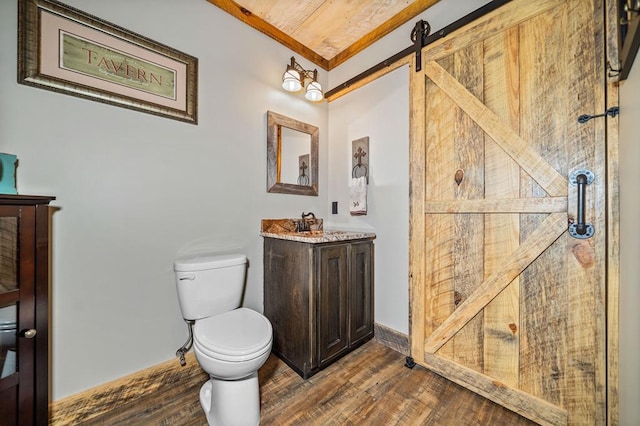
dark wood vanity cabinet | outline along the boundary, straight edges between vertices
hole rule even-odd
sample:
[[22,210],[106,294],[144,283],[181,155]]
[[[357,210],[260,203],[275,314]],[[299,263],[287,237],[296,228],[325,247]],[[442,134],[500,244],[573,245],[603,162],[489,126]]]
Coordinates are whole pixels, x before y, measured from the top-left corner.
[[0,194],[0,307],[1,311],[0,330],[0,425],[48,425],[48,377],[49,265],[49,203],[55,197],[48,197]]
[[274,333],[273,352],[282,359],[305,379],[373,337],[373,261],[374,247],[371,239],[314,244],[273,238],[264,238],[264,312],[272,324]]

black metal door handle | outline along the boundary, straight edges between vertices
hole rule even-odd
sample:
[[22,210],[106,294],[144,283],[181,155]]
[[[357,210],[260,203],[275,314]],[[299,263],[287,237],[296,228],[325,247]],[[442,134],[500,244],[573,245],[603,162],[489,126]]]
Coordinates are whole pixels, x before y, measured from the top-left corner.
[[585,216],[586,204],[586,187],[594,180],[594,174],[587,170],[577,170],[570,175],[570,181],[572,184],[577,186],[577,209],[576,222],[571,224],[569,227],[569,233],[572,237],[580,239],[587,239],[594,235],[594,229],[592,225],[586,222]]

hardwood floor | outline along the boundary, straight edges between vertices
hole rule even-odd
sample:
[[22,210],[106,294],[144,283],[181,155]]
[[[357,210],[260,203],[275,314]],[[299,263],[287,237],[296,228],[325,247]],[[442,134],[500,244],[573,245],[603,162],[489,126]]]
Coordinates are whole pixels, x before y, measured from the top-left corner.
[[[272,355],[259,372],[261,400],[261,425],[529,425],[533,423],[419,366],[412,369],[404,367],[405,356],[375,341],[371,341],[306,381],[302,379],[281,360]],[[109,412],[81,424],[90,425],[206,425],[206,420],[198,400],[199,388],[208,377],[203,373],[181,377],[163,385],[152,394],[118,406]]]

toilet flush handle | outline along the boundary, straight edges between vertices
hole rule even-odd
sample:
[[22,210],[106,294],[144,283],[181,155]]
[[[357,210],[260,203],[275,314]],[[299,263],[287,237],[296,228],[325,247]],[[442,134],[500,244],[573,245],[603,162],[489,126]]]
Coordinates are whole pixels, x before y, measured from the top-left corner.
[[195,280],[196,276],[194,273],[189,273],[191,274],[186,274],[182,276],[181,275],[179,279],[180,281],[187,280]]

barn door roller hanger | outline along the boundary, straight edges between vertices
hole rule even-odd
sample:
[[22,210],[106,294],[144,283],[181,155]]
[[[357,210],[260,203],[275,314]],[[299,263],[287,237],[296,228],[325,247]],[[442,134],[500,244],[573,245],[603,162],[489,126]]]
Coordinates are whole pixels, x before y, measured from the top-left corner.
[[593,236],[594,232],[594,227],[585,221],[586,197],[586,186],[592,183],[595,177],[592,171],[586,170],[576,170],[569,175],[569,181],[573,186],[577,186],[578,191],[577,198],[577,213],[576,222],[570,224],[568,230],[569,234],[573,237],[579,239],[587,239]]

